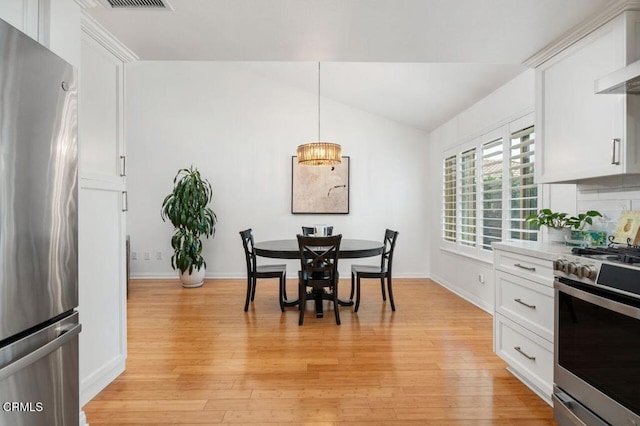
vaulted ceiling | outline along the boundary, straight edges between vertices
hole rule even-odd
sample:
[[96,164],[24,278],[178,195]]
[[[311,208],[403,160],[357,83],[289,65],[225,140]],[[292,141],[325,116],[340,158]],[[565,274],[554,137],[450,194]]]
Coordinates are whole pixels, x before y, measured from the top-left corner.
[[[609,0],[168,0],[172,10],[113,9],[100,3],[86,11],[143,60],[197,60],[253,62],[300,61],[322,62],[322,95],[421,129],[429,131],[474,103],[525,70],[524,61],[588,17],[607,5]],[[281,67],[257,66],[248,62],[246,66],[280,81],[311,91],[316,91],[316,75],[300,75],[295,67],[285,74]]]

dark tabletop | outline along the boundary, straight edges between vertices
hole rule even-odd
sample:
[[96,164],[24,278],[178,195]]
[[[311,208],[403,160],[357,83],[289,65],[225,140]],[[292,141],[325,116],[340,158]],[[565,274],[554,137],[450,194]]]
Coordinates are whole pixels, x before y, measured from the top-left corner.
[[[287,240],[276,240],[257,242],[254,247],[256,255],[269,258],[292,259],[299,259],[298,239],[289,239]],[[381,254],[384,248],[382,242],[366,240],[352,239],[342,239],[340,244],[339,257],[343,259],[352,258],[359,258],[376,256]]]

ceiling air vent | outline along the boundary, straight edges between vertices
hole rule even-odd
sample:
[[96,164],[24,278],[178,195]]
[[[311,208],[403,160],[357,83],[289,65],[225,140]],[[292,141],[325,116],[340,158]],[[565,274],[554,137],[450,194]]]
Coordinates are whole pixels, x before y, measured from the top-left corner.
[[107,7],[122,9],[124,8],[129,9],[164,9],[173,10],[173,9],[167,0],[101,0]]

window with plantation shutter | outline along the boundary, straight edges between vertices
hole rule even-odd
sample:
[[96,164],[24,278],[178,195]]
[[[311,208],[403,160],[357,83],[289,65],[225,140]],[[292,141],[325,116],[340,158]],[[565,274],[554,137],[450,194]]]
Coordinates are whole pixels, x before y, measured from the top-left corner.
[[482,218],[481,235],[482,233],[481,243],[483,249],[491,250],[491,242],[502,240],[503,198],[503,138],[501,137],[485,143],[482,146],[481,182],[482,188],[482,199],[481,212]]
[[508,234],[510,239],[537,241],[538,232],[530,227],[532,226],[525,222],[525,218],[538,210],[538,188],[534,181],[535,155],[535,139],[534,126],[514,132],[510,135],[509,154],[509,189],[510,193],[509,224]]
[[456,244],[456,251],[481,258],[490,258],[493,243],[507,240],[537,241],[539,233],[525,221],[526,217],[538,211],[538,185],[534,182],[535,160],[535,136],[532,113],[491,130],[476,138],[447,151],[443,157],[443,216],[442,235],[443,241]]
[[476,148],[472,148],[462,153],[460,159],[460,243],[467,246],[476,246],[476,152]]
[[456,242],[456,226],[457,190],[456,160],[456,156],[454,155],[444,159],[443,170],[443,211],[442,215],[443,219],[442,230],[442,236],[445,241]]

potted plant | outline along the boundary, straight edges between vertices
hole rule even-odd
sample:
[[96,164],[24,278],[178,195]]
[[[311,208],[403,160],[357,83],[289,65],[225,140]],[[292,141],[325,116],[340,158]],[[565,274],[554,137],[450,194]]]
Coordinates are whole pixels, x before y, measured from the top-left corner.
[[594,217],[602,217],[601,213],[594,210],[590,210],[585,213],[578,214],[577,216],[572,216],[567,213],[559,212],[554,212],[549,209],[543,209],[536,213],[529,215],[525,220],[537,229],[543,226],[549,227],[551,241],[558,242],[564,242],[567,240],[571,230],[582,231],[587,224],[592,225]]
[[212,198],[212,187],[208,180],[202,178],[198,169],[192,166],[188,169],[184,168],[179,170],[174,179],[174,187],[172,192],[166,196],[162,204],[161,215],[163,221],[169,220],[175,228],[171,241],[174,252],[171,261],[172,269],[178,269],[184,287],[198,287],[202,285],[205,273],[206,263],[202,255],[202,245],[201,236],[210,237],[215,234],[216,214],[208,205]]

